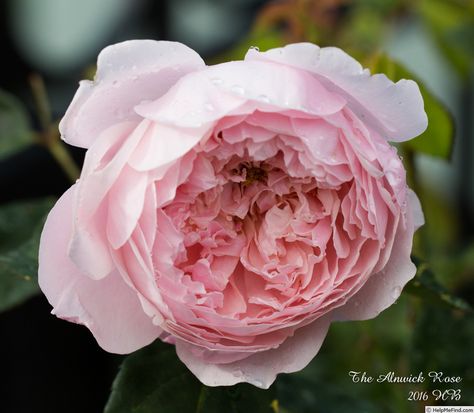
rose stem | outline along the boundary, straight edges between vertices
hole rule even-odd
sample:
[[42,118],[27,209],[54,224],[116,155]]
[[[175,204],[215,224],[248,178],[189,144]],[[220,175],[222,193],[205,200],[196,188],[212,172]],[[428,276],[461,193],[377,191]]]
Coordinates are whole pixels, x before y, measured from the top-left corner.
[[41,76],[37,74],[33,74],[29,76],[29,81],[36,107],[37,115],[41,128],[41,133],[37,135],[39,143],[45,146],[63,170],[72,183],[75,183],[80,174],[80,171],[75,162],[59,138],[58,127],[57,122],[53,122],[48,98],[44,82]]

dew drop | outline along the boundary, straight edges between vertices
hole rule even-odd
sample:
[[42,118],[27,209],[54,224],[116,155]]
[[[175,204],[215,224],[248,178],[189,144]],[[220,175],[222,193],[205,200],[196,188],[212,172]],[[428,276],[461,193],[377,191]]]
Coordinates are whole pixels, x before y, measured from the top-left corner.
[[239,85],[233,85],[231,89],[231,91],[235,93],[240,95],[244,95],[245,91],[243,87]]
[[243,375],[243,374],[242,370],[238,369],[232,371],[232,375],[237,378],[241,378]]
[[250,49],[251,50],[255,50],[253,51],[259,52],[260,51],[259,47],[255,46],[251,46]]
[[217,78],[212,78],[211,81],[214,85],[221,85],[223,82],[224,81],[220,78],[215,77]]
[[259,95],[257,98],[258,100],[266,103],[270,103],[270,98],[266,95]]
[[254,385],[259,388],[263,388],[264,387],[264,383],[260,380],[256,379],[252,379],[251,382]]
[[113,80],[112,82],[112,86],[114,87],[118,87],[119,85],[119,84],[118,80]]
[[400,286],[395,286],[397,287],[393,287],[391,291],[392,298],[397,299],[400,295],[402,290]]

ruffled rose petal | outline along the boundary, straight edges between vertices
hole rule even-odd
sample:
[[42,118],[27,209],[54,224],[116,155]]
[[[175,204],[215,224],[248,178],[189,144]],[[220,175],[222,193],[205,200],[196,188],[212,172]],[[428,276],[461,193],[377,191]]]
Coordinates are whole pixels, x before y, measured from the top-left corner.
[[153,324],[150,318],[144,313],[136,293],[127,286],[116,270],[101,280],[92,280],[80,272],[70,260],[66,252],[72,229],[72,205],[77,186],[73,185],[60,199],[50,213],[46,222],[41,238],[39,257],[39,285],[53,307],[53,314],[61,318],[87,326],[91,331],[101,347],[107,351],[120,354],[134,351],[150,343],[162,333],[161,329]]
[[248,382],[260,388],[267,389],[274,381],[278,373],[289,373],[301,370],[310,362],[318,352],[323,342],[330,324],[330,316],[323,316],[310,324],[297,330],[293,336],[288,338],[278,348],[256,353],[242,360],[226,364],[210,364],[192,354],[192,346],[180,340],[176,340],[176,350],[179,357],[186,365],[199,379],[204,385],[211,386],[232,385],[242,382]]
[[391,141],[405,141],[417,136],[427,128],[427,117],[424,111],[423,99],[415,81],[402,79],[395,84],[383,74],[376,74],[371,76],[369,71],[365,69],[354,59],[339,48],[331,47],[322,48],[310,43],[297,43],[269,50],[265,52],[260,52],[253,48],[249,50],[245,58],[246,61],[263,61],[276,62],[303,69],[317,76],[329,90],[339,93],[347,99],[349,107],[355,112],[360,119],[371,124],[382,136]]
[[[381,312],[393,304],[399,297],[405,284],[415,276],[416,272],[416,267],[412,262],[410,256],[412,248],[414,225],[414,219],[419,219],[421,210],[418,211],[418,205],[408,205],[414,209],[409,208],[406,215],[406,222],[400,220],[394,240],[390,257],[385,267],[379,272],[370,276],[368,280],[360,290],[344,305],[333,312],[333,320],[337,321],[356,320],[367,320],[375,317]],[[414,210],[417,215],[415,217]]]
[[73,100],[59,126],[62,137],[66,142],[76,146],[88,148],[103,130],[116,123],[129,120],[139,120],[139,116],[133,111],[133,107],[141,101],[156,99],[164,94],[181,77],[185,74],[204,67],[204,62],[198,54],[183,44],[174,42],[146,40],[133,40],[120,43],[107,47],[99,54],[97,74],[94,81],[81,81]]

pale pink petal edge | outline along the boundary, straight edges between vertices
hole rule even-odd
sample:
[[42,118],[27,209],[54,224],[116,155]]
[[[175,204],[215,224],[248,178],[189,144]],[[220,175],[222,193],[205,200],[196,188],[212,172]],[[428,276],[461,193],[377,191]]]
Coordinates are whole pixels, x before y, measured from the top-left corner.
[[297,330],[293,336],[289,338],[277,348],[254,354],[245,359],[227,364],[210,364],[193,355],[189,344],[176,340],[176,350],[179,357],[199,380],[207,386],[230,386],[242,382],[246,382],[260,388],[267,389],[275,380],[278,373],[291,373],[303,369],[314,357],[318,352],[325,338],[331,321],[329,316],[323,316],[310,324]]
[[364,69],[359,62],[342,50],[335,47],[326,47],[322,48],[310,43],[297,43],[261,52],[252,47],[244,59],[250,61],[255,60],[276,62],[305,70],[315,75],[331,90],[341,93],[348,101],[348,105],[362,120],[370,125],[389,141],[405,141],[417,136],[427,128],[427,116],[424,110],[423,99],[418,86],[415,81],[403,79],[395,83],[383,74],[375,74],[371,75],[368,69]]
[[116,123],[131,120],[136,120],[140,118],[133,109],[135,105],[143,101],[156,99],[163,95],[183,75],[206,66],[198,54],[183,44],[176,42],[148,40],[131,40],[109,46],[102,50],[98,58],[98,67],[96,76],[94,81],[82,81],[68,109],[59,126],[62,138],[70,144],[84,148],[88,148],[104,129]]
[[41,237],[39,255],[39,267],[38,274],[40,287],[53,307],[53,314],[61,318],[87,326],[91,331],[100,346],[108,352],[123,354],[132,352],[150,343],[162,333],[161,329],[153,324],[150,318],[145,315],[136,292],[129,288],[117,271],[113,271],[106,277],[100,280],[93,280],[80,272],[70,260],[66,253],[72,229],[72,214],[74,194],[76,190],[76,184],[60,198],[48,216]]

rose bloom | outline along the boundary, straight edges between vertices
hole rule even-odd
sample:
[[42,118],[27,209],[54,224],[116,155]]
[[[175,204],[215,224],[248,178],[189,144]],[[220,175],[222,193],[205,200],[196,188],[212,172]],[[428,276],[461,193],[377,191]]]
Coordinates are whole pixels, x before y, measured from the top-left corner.
[[404,168],[395,148],[387,141],[404,141],[419,135],[428,124],[418,86],[411,79],[392,83],[384,74],[372,75],[341,49],[302,43],[262,52],[252,47],[243,60],[208,66],[194,51],[179,43],[138,39],[110,46],[100,53],[95,81],[83,81],[59,127],[65,142],[88,149],[80,179],[62,196],[49,215],[42,234],[39,257],[39,283],[58,317],[87,326],[103,349],[116,353],[130,353],[158,339],[175,345],[178,356],[204,384],[212,386],[248,382],[263,388],[269,387],[278,373],[300,371],[317,353],[332,321],[370,319],[393,303],[416,271],[410,257],[414,230],[424,222],[417,196],[407,187]]

